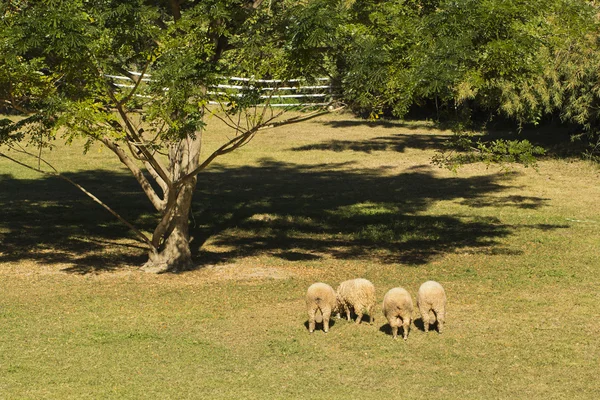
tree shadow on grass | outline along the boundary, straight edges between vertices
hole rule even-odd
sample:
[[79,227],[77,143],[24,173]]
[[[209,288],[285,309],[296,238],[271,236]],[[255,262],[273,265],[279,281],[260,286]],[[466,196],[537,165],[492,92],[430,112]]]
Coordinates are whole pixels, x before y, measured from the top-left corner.
[[[422,150],[431,149],[439,150],[446,149],[449,138],[449,134],[436,134],[428,132],[435,129],[435,124],[421,121],[415,122],[409,122],[398,120],[378,120],[374,121],[355,119],[324,121],[314,121],[313,123],[341,129],[356,128],[364,129],[368,128],[379,129],[389,129],[386,135],[362,140],[329,140],[293,148],[292,151],[333,151],[338,152],[351,151],[369,153],[377,151],[393,151],[402,153],[409,149],[418,149]],[[406,130],[413,131],[407,134]]]
[[[0,175],[0,206],[2,213],[0,224],[0,262],[34,261],[44,264],[71,264],[69,272],[79,273],[112,270],[129,265],[140,265],[144,262],[145,250],[142,245],[130,240],[124,242],[123,238],[132,238],[130,231],[111,215],[73,186],[61,179],[53,177],[42,177],[36,180],[17,180],[8,175]],[[138,227],[149,229],[154,219],[151,206],[138,189],[136,181],[127,175],[104,171],[91,171],[68,175],[89,190]]]
[[[194,249],[206,263],[228,262],[232,259],[259,254],[270,254],[292,261],[314,260],[318,257],[331,257],[341,259],[367,259],[387,263],[424,264],[432,259],[461,248],[478,249],[485,253],[519,254],[519,250],[501,248],[499,239],[508,235],[517,227],[502,224],[497,218],[460,215],[422,215],[436,201],[456,199],[468,206],[464,199],[472,199],[479,208],[487,203],[493,207],[510,207],[539,208],[545,204],[546,199],[512,197],[505,201],[499,200],[498,194],[505,190],[512,174],[489,175],[465,178],[438,178],[429,170],[415,170],[392,176],[381,170],[347,170],[337,169],[336,165],[299,166],[264,159],[260,166],[231,169],[217,167],[201,177],[195,202],[194,219],[200,223],[192,232],[195,237]],[[202,247],[210,239],[210,248],[222,248],[218,251]],[[556,229],[558,225],[543,228]]]
[[[518,254],[517,250],[503,248],[498,241],[518,228],[504,224],[496,218],[461,215],[424,215],[428,208],[440,200],[478,199],[476,206],[483,206],[487,200],[494,207],[525,205],[529,208],[542,207],[545,199],[513,198],[505,203],[494,202],[511,180],[510,174],[444,178],[437,177],[427,170],[412,170],[393,176],[382,170],[351,169],[348,165],[299,165],[263,159],[258,166],[229,168],[217,165],[200,175],[194,200],[190,233],[194,238],[191,244],[198,266],[233,261],[238,258],[267,254],[293,262],[306,262],[324,257],[373,260],[380,262],[420,265],[444,254],[463,248],[485,252],[498,251],[508,254]],[[145,260],[145,249],[131,240],[122,240],[133,237],[126,227],[68,183],[58,179],[18,180],[4,174],[0,179],[0,206],[4,214],[0,224],[0,262],[34,261],[46,264],[70,263],[69,272],[84,273],[141,265]],[[68,176],[90,190],[139,228],[152,232],[158,217],[134,180],[129,175],[106,171],[88,171]],[[555,229],[559,227],[551,225],[544,229]]]
[[442,150],[447,148],[448,136],[442,135],[411,133],[411,134],[398,133],[391,135],[372,138],[365,140],[329,140],[324,142],[311,144],[298,147],[292,148],[293,151],[311,151],[315,150],[340,152],[351,151],[369,153],[376,151],[394,151],[402,153],[410,148],[423,150],[432,149]]
[[354,127],[367,128],[405,129],[414,130],[433,130],[438,129],[435,123],[422,120],[410,120],[388,119],[379,119],[375,120],[353,118],[349,119],[340,119],[329,121],[322,121],[316,120],[313,122],[336,128],[352,128]]
[[292,150],[297,151],[324,150],[339,152],[350,151],[369,153],[376,151],[389,151],[404,152],[407,148],[422,149],[440,149],[444,148],[448,138],[442,135],[404,134],[397,134],[389,136],[378,137],[363,141],[335,140],[293,148]]
[[[454,148],[451,142],[452,134],[437,134],[428,132],[438,129],[445,129],[444,124],[437,124],[433,122],[393,120],[378,120],[374,121],[354,119],[317,122],[335,128],[364,128],[398,130],[398,132],[383,136],[361,140],[330,140],[294,148],[291,150],[298,151],[352,151],[370,153],[377,151],[394,151],[402,153],[409,149],[446,151]],[[573,140],[573,134],[581,133],[579,128],[567,124],[545,123],[538,127],[528,127],[522,130],[516,129],[512,123],[507,124],[501,122],[491,127],[484,127],[474,128],[482,133],[478,138],[485,142],[501,139],[508,140],[528,140],[534,145],[545,149],[547,155],[539,157],[566,158],[581,157],[590,147],[589,138],[579,135],[577,140]],[[406,133],[406,129],[414,132]]]
[[546,152],[546,157],[559,159],[576,157],[577,159],[589,149],[589,142],[587,137],[583,136],[574,140],[573,135],[581,132],[581,129],[568,124],[546,123],[538,127],[527,127],[521,131],[501,126],[496,128],[493,127],[485,130],[485,135],[481,139],[490,141],[499,139],[514,140],[529,140],[533,145],[542,147]]

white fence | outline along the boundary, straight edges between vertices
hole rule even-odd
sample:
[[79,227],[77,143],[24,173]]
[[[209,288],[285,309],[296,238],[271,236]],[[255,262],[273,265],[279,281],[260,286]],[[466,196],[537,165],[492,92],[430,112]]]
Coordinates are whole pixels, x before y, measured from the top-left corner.
[[[207,93],[211,98],[208,103],[216,105],[224,103],[224,99],[243,98],[244,94],[240,91],[249,90],[254,90],[261,93],[258,97],[263,103],[257,102],[254,106],[287,107],[298,107],[321,106],[330,104],[330,100],[333,96],[329,78],[316,78],[317,85],[301,85],[307,81],[299,79],[284,80],[270,79],[256,79],[236,77],[222,77],[222,83],[209,87]],[[114,86],[122,88],[135,88],[132,83],[119,83],[115,81],[123,81],[134,82],[130,77],[106,74],[106,78],[112,78]],[[152,82],[151,75],[144,75],[141,82]],[[140,94],[134,96],[145,98],[151,98],[151,96]],[[128,71],[130,74],[140,76],[140,73]]]

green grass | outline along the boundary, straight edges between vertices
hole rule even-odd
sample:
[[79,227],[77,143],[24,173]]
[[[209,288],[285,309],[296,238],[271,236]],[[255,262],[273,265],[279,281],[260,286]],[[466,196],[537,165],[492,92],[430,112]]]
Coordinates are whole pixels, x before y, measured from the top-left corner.
[[[144,253],[120,224],[77,191],[57,180],[41,177],[0,159],[0,399],[92,399],[367,398],[596,398],[600,393],[597,385],[600,323],[596,315],[600,297],[600,170],[592,164],[574,160],[543,160],[537,170],[516,167],[508,173],[469,164],[456,175],[430,166],[429,159],[448,134],[425,123],[368,123],[341,115],[265,132],[240,151],[224,158],[200,176],[194,207],[193,247],[199,269],[181,274],[147,275],[135,269],[144,261]],[[335,286],[343,280],[361,276],[375,283],[379,302],[388,289],[401,285],[414,295],[422,281],[435,278],[445,286],[449,299],[446,331],[440,335],[413,327],[407,342],[392,340],[378,306],[375,324],[357,326],[338,319],[328,334],[307,332],[303,297],[309,284],[321,280]],[[93,147],[88,157],[82,157],[80,148],[59,146],[48,155],[59,168],[144,229],[151,230],[156,217],[136,184],[106,152]],[[216,146],[225,133],[218,128],[208,138],[207,149]]]

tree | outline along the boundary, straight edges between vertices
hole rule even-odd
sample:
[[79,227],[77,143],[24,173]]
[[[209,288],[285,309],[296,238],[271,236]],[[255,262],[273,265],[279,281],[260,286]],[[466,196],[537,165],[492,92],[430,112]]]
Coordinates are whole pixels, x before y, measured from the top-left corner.
[[[597,137],[598,103],[600,99],[598,80],[600,26],[599,21],[600,10],[594,2],[581,0],[521,1],[464,0],[440,2],[438,11],[424,18],[425,32],[416,75],[417,85],[415,92],[418,97],[427,98],[433,94],[442,101],[442,105],[459,132],[469,127],[474,117],[489,121],[498,116],[514,121],[520,130],[524,125],[535,126],[552,117],[559,117],[563,122],[572,124],[592,137]],[[457,141],[462,149],[476,151],[465,156],[457,153],[435,159],[452,168],[468,159],[491,161],[506,160],[530,163],[543,149],[533,147],[529,142],[516,140],[473,143],[467,136],[460,136]]]
[[[150,238],[123,219],[100,200],[72,182],[129,226],[148,249],[147,270],[157,272],[187,269],[192,262],[189,244],[188,219],[198,174],[217,157],[232,152],[252,139],[261,129],[300,121],[326,112],[321,110],[286,119],[269,107],[269,97],[259,112],[253,106],[263,92],[249,86],[240,97],[212,91],[223,75],[287,77],[301,73],[310,80],[310,74],[300,68],[302,62],[289,44],[294,25],[289,23],[292,7],[287,0],[164,0],[160,1],[140,0],[3,0],[0,11],[0,99],[3,107],[19,111],[24,118],[17,122],[3,120],[0,124],[0,143],[12,150],[0,155],[41,172],[59,174],[37,154],[31,153],[19,144],[27,139],[41,149],[50,145],[57,135],[65,135],[68,141],[80,136],[87,140],[86,149],[93,142],[102,143],[128,168],[158,213],[159,220]],[[214,115],[233,129],[233,137],[210,155],[201,160],[202,137],[207,131],[206,115]],[[20,160],[14,154],[28,155],[37,158],[37,167]],[[115,83],[114,76],[129,77],[130,84]],[[218,106],[209,104],[218,95]]]
[[[530,164],[542,150],[523,140],[485,142],[481,140],[474,144],[472,135],[466,134],[476,123],[500,117],[512,121],[519,129],[526,125],[536,125],[551,116],[559,116],[564,122],[577,124],[583,132],[598,138],[600,87],[598,83],[600,30],[599,19],[600,11],[596,2],[581,0],[508,0],[504,1],[484,0],[382,1],[350,1],[336,30],[330,57],[345,101],[355,110],[374,119],[383,113],[401,118],[411,109],[433,109],[434,119],[450,123],[458,135],[456,142],[461,151],[443,154],[435,158],[435,162],[453,168],[472,159],[490,162],[517,162]],[[312,12],[313,20],[319,20],[319,12]]]
[[[24,118],[16,122],[0,120],[0,143],[12,150],[1,155],[45,173],[54,173],[39,155],[60,134],[71,140],[78,137],[105,145],[131,172],[159,214],[159,222],[150,238],[117,215],[149,248],[148,270],[185,270],[191,263],[187,220],[198,174],[219,156],[230,153],[249,141],[263,128],[302,120],[319,114],[321,110],[283,121],[269,106],[256,113],[255,103],[266,95],[250,85],[238,96],[214,91],[224,75],[282,78],[331,75],[343,99],[357,112],[375,119],[384,112],[401,118],[411,107],[434,104],[438,120],[442,113],[460,129],[467,127],[474,114],[503,115],[520,124],[537,123],[545,116],[558,115],[597,135],[600,92],[598,73],[600,65],[598,7],[594,1],[576,0],[527,1],[459,0],[183,0],[0,0],[0,109],[18,110]],[[459,142],[491,162],[517,161],[528,163],[539,149],[520,141],[475,144],[463,136]],[[203,138],[209,128],[206,116],[214,115],[233,129],[233,138],[203,160],[199,158]],[[436,162],[453,166],[473,158],[440,156]],[[14,153],[35,157],[37,168],[15,158]],[[34,155],[18,145],[28,140],[41,150]],[[130,83],[115,83],[114,76],[125,76]],[[110,211],[108,205],[88,194]],[[218,105],[210,105],[217,95]]]
[[431,11],[436,1],[374,0],[359,1],[347,0],[313,0],[295,15],[303,28],[294,37],[294,47],[302,50],[312,68],[322,66],[329,75],[333,76],[341,96],[351,109],[360,115],[378,118],[385,110],[397,117],[401,117],[405,115],[413,100],[414,83],[412,70],[414,48],[419,39],[422,15]]

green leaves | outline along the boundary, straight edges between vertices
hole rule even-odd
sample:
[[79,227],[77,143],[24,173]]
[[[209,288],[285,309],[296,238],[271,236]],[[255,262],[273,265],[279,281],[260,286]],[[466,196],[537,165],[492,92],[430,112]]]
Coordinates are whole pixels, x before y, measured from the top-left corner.
[[[379,115],[385,110],[390,110],[398,116],[402,116],[410,104],[414,85],[411,74],[412,62],[412,51],[418,32],[418,14],[412,3],[402,1],[370,2],[326,2],[329,7],[327,14],[322,16],[316,11],[310,13],[311,24],[318,24],[321,17],[326,21],[325,26],[327,33],[318,37],[327,39],[321,42],[328,50],[321,63],[321,68],[325,68],[339,83],[342,96],[355,112],[365,115]],[[319,32],[316,28],[310,32]]]
[[537,158],[545,153],[544,149],[531,143],[527,140],[511,140],[499,139],[490,141],[486,141],[476,138],[472,135],[465,133],[457,134],[447,151],[438,151],[431,161],[435,165],[455,171],[461,166],[468,163],[478,162],[482,162],[486,164],[497,164],[507,169],[510,164],[517,163],[527,167],[537,167]]
[[50,143],[54,138],[56,134],[56,120],[50,113],[40,112],[24,118],[13,120],[5,118],[0,119],[0,145],[4,145],[11,149],[17,147],[21,148],[21,142],[32,145],[39,149],[52,147]]
[[[174,6],[177,2],[154,2],[143,0],[64,1],[58,0],[44,0],[37,2],[6,3],[2,10],[2,24],[0,30],[0,101],[24,113],[44,108],[47,102],[60,103],[62,116],[58,121],[75,134],[83,133],[95,140],[110,131],[118,137],[113,115],[118,107],[127,112],[144,110],[144,122],[153,125],[166,123],[167,127],[161,130],[161,136],[165,142],[180,140],[188,135],[193,135],[204,126],[203,109],[208,101],[208,88],[217,83],[221,76],[231,74],[242,76],[286,75],[283,51],[283,1],[257,2],[258,8],[249,7],[247,1],[235,0],[190,1]],[[148,71],[150,80],[137,84],[135,80],[114,82],[109,76],[130,76],[128,71]]]
[[[119,104],[128,112],[145,111],[144,123],[168,126],[160,132],[166,142],[178,140],[204,127],[203,110],[221,77],[231,75],[253,78],[307,78],[330,75],[338,95],[356,112],[366,116],[393,115],[401,117],[413,106],[436,108],[436,118],[458,119],[464,128],[472,117],[486,120],[500,113],[520,125],[540,123],[548,114],[558,113],[565,121],[575,122],[593,134],[598,125],[600,89],[600,57],[597,6],[582,0],[486,0],[382,1],[316,0],[306,1],[276,0],[252,3],[241,0],[220,0],[173,2],[155,2],[144,0],[45,0],[2,3],[0,33],[0,98],[2,105],[27,113],[53,105],[55,110],[70,108],[80,116],[69,121],[69,129],[77,129],[76,120],[93,138],[114,122],[107,117]],[[146,71],[151,82],[119,81],[131,87],[117,87],[108,75],[130,76],[127,71]],[[257,94],[250,91],[235,101],[235,111],[250,107]],[[99,119],[92,118],[90,113],[98,113]]]

